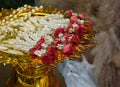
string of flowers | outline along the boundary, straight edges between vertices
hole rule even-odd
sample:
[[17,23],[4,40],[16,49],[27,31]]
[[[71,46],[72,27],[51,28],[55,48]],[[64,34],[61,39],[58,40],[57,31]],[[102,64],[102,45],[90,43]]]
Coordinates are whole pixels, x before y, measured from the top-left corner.
[[[62,61],[66,58],[70,59],[75,58],[81,58],[81,53],[85,51],[89,48],[94,46],[94,40],[93,38],[96,32],[93,29],[93,23],[92,21],[87,19],[84,13],[78,14],[80,13],[75,13],[71,10],[68,10],[63,13],[63,11],[59,11],[48,8],[47,9],[43,8],[43,6],[37,7],[32,8],[34,7],[26,6],[25,4],[24,8],[20,8],[25,10],[21,10],[18,12],[23,12],[22,13],[14,14],[12,16],[13,18],[14,15],[18,15],[16,20],[11,21],[7,23],[4,20],[8,21],[5,16],[5,19],[3,19],[4,23],[5,24],[0,26],[0,53],[2,50],[2,54],[5,56],[8,54],[12,54],[15,55],[15,59],[19,64],[19,60],[24,61],[25,64],[29,62],[25,62],[27,60],[31,60],[30,64],[37,65],[43,64],[44,65],[49,65],[56,66],[58,62]],[[10,61],[14,61],[14,58],[8,58],[10,59],[6,59],[7,63],[10,63]],[[42,16],[37,15],[35,15],[39,13],[43,13]],[[0,61],[2,61],[6,58],[1,57]],[[17,59],[16,54],[18,58],[18,56],[22,56],[22,57]],[[19,17],[20,14],[26,14],[24,15]],[[24,19],[24,16],[25,16],[25,20],[20,20],[22,18]],[[45,14],[46,10],[49,13]],[[18,11],[16,11],[12,11],[14,13]],[[7,53],[7,54],[3,54],[3,52]],[[26,15],[28,15],[26,19]],[[27,12],[28,14],[24,13]],[[8,17],[11,18],[11,17],[7,16]],[[27,11],[32,11],[30,12]]]
[[83,37],[84,39],[84,35],[87,31],[91,30],[92,25],[92,21],[91,20],[87,20],[85,19],[85,15],[84,13],[80,14],[73,13],[72,10],[69,10],[65,12],[64,17],[69,19],[69,23],[68,27],[64,28],[65,27],[59,27],[54,30],[53,33],[48,34],[47,36],[45,35],[41,36],[37,43],[34,47],[30,49],[30,53],[32,60],[36,59],[40,59],[41,60],[43,64],[48,65],[46,64],[55,65],[60,61],[64,60],[64,58],[71,58],[76,57],[77,54],[77,57],[80,57],[80,52],[81,52],[79,47],[82,42]]

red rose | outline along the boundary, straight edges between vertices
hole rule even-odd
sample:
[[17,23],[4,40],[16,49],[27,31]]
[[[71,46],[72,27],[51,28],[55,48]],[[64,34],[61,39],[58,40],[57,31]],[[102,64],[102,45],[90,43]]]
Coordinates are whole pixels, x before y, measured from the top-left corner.
[[38,50],[39,48],[39,50],[43,47],[40,45],[43,45],[41,44],[45,42],[45,40],[42,36],[39,41],[38,41],[36,46]]
[[72,42],[77,43],[79,43],[79,39],[80,41],[79,37],[76,36],[72,36]]
[[74,49],[72,44],[67,44],[63,49],[63,53],[67,56],[74,54],[73,53],[73,51]]
[[67,37],[65,37],[65,39],[64,43],[67,44],[69,43],[69,38]]
[[67,33],[66,35],[65,33],[65,39],[64,43],[66,44],[70,43],[69,37],[73,36],[72,35]]
[[84,32],[85,26],[84,25],[76,27],[75,31],[78,36],[81,37],[82,37]]
[[78,17],[76,15],[72,15],[74,16],[70,16],[72,17],[70,18],[72,22],[77,23],[78,21]]
[[[66,28],[64,31],[64,33],[68,33],[69,32],[69,28]],[[69,25],[69,27],[70,27],[70,26]]]
[[86,14],[82,13],[78,16],[80,16],[80,19],[84,20],[85,19],[85,15]]
[[57,54],[57,50],[56,52],[57,48],[57,47],[53,45],[54,46],[50,46],[48,49],[48,54],[51,56],[56,56]]
[[71,17],[72,15],[72,10],[67,10],[66,12],[68,17]]
[[57,28],[55,31],[54,35],[57,39],[59,35],[61,33],[65,34],[64,33],[64,28]]
[[35,83],[34,82],[34,78],[31,78],[29,79],[31,84]]
[[54,42],[55,45],[62,44],[62,41],[60,40],[58,40]]
[[85,23],[85,25],[90,26],[92,26],[93,22],[91,20],[87,20]]
[[73,26],[74,22],[70,22],[69,28],[73,28]]
[[47,54],[45,54],[41,57],[42,59],[43,64],[49,64],[53,62],[55,58],[54,56],[51,56]]
[[35,47],[30,49],[30,54],[33,60],[36,56],[34,53],[36,50],[36,48]]

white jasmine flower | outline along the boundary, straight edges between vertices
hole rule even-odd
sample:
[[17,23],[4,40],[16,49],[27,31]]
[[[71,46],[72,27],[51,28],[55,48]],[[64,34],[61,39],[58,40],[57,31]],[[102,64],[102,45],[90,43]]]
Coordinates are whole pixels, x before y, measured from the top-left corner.
[[0,45],[0,49],[1,51],[9,49],[7,47]]
[[36,55],[40,57],[41,56],[46,53],[46,49],[40,49],[42,50],[37,50],[33,53]]
[[61,39],[61,41],[65,41],[65,37],[59,38]]
[[80,24],[84,24],[84,20],[77,19],[79,20],[78,21]]
[[50,44],[54,41],[52,37],[48,35],[45,35],[45,43],[49,45]]
[[59,49],[63,49],[65,45],[63,44],[58,44],[57,47]]
[[67,40],[71,41],[72,37],[73,36],[67,38],[69,39]]
[[52,33],[52,29],[47,27],[46,25],[43,29],[42,27],[43,32],[45,32],[47,34],[51,34]]
[[58,38],[59,36],[59,38],[64,36],[64,34],[63,33],[59,33]]
[[46,48],[48,47],[48,45],[44,43],[43,42],[41,46],[43,47]]
[[78,26],[75,22],[73,25],[74,30],[77,26]]
[[75,29],[74,28],[70,28],[69,31],[69,33],[71,33],[75,31]]
[[[55,29],[59,27],[66,28],[69,26],[70,21],[69,19],[65,19],[63,15],[61,14],[48,14],[47,16],[41,17],[37,16],[31,17],[26,21],[22,21],[18,20],[10,23],[8,25],[2,26],[1,27],[1,31],[4,32],[14,32],[14,27],[17,27],[17,35],[15,39],[15,43],[13,47],[13,49],[22,50],[20,51],[26,52],[28,53],[30,49],[34,47],[37,43],[41,36],[44,36],[45,38],[45,43],[41,45],[45,48],[49,45],[54,41],[52,36],[50,36],[53,32],[54,34]],[[60,34],[59,35],[60,39],[63,41],[66,39],[64,38],[62,33]],[[43,53],[46,51],[42,51]]]

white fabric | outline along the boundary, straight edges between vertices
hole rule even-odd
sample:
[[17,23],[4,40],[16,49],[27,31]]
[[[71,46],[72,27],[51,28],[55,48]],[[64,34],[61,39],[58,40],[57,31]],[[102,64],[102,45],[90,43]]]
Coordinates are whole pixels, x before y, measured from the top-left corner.
[[95,84],[90,76],[90,72],[92,71],[93,67],[94,66],[90,64],[86,61],[85,57],[82,62],[75,61],[71,60],[64,60],[66,61],[62,64],[63,63],[58,64],[58,68],[61,73],[65,79],[65,80],[67,87],[96,87]]

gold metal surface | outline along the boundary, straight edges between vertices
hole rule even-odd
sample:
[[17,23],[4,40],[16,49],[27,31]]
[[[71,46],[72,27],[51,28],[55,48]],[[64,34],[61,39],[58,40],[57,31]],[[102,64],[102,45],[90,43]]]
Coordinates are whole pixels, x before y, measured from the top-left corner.
[[[64,79],[57,69],[55,68],[49,69],[52,67],[50,66],[49,65],[48,72],[45,71],[47,70],[45,66],[42,67],[44,68],[36,68],[36,70],[34,70],[34,73],[32,72],[35,76],[32,75],[32,76],[28,74],[29,75],[23,74],[25,73],[20,73],[17,66],[16,68],[15,66],[15,68],[12,73],[10,78],[7,83],[7,86],[5,87],[66,87],[66,85]],[[38,74],[34,74],[37,70],[38,73],[39,71],[40,73]],[[41,73],[42,72],[47,72],[45,73]]]

